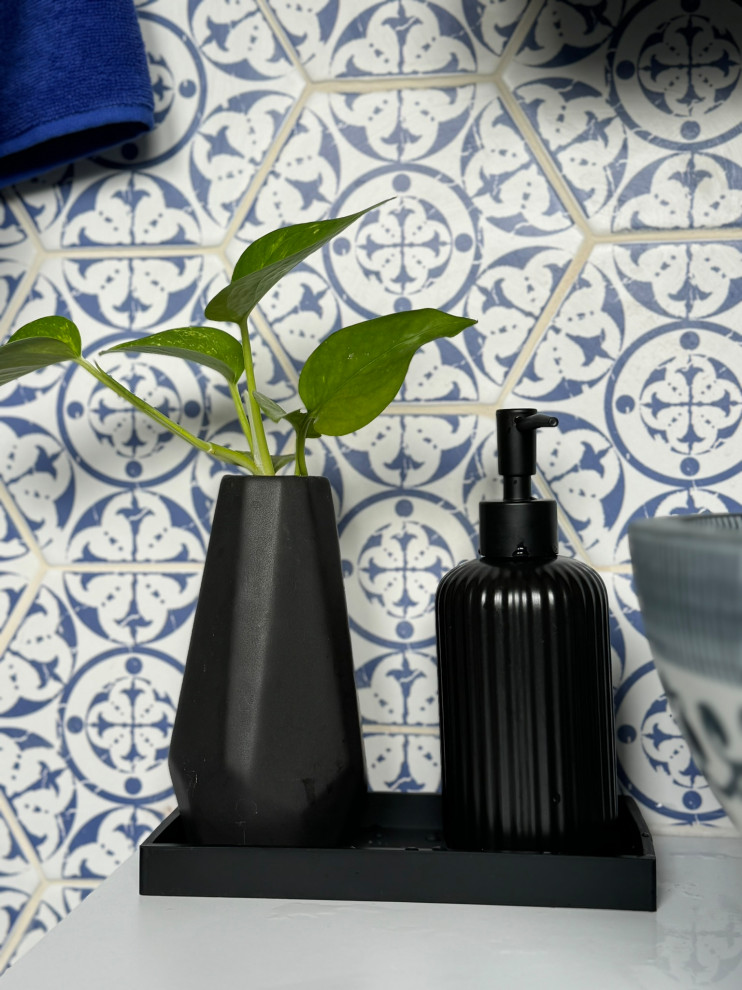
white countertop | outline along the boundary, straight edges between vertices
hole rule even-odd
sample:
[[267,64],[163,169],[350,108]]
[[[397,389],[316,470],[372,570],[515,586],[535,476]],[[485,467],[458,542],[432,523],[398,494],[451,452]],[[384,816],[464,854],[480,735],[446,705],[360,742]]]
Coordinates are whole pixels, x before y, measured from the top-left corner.
[[37,990],[52,985],[79,990],[215,990],[235,986],[258,990],[456,990],[471,988],[507,990],[661,990],[700,986],[742,988],[742,839],[657,838],[659,910],[657,914],[593,910],[428,904],[153,897],[138,896],[138,856],[134,856],[2,977],[2,990]]

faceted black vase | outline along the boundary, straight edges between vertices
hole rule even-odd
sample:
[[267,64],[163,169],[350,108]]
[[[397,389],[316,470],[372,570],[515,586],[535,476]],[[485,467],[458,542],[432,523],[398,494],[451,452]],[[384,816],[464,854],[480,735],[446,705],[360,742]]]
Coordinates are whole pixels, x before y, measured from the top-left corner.
[[221,483],[170,748],[169,766],[180,812],[189,841],[201,844],[326,846],[335,844],[353,819],[366,785],[346,607],[333,502],[328,481],[317,477],[227,477]]

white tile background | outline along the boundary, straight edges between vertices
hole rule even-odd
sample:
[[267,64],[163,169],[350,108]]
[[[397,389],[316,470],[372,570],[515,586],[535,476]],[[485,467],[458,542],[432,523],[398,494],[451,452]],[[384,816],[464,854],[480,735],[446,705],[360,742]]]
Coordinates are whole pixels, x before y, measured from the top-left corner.
[[[203,321],[203,309],[247,243],[279,224],[346,214],[393,195],[374,224],[353,228],[291,275],[264,301],[253,327],[259,381],[276,401],[293,402],[298,371],[314,345],[334,329],[382,312],[431,305],[478,318],[477,327],[417,354],[400,396],[380,420],[353,436],[310,445],[309,470],[329,476],[336,496],[370,784],[376,789],[435,790],[439,783],[433,593],[442,571],[475,553],[477,502],[497,492],[493,412],[503,404],[533,404],[560,416],[560,428],[542,440],[539,492],[559,500],[562,550],[590,561],[605,578],[611,600],[620,777],[655,831],[722,831],[728,824],[679,737],[652,664],[632,586],[626,534],[631,518],[656,513],[742,510],[740,423],[742,412],[742,171],[741,167],[742,9],[732,0],[704,6],[697,0],[439,0],[302,0],[194,0],[188,5],[144,0],[138,6],[160,122],[150,136],[0,193],[0,339],[34,317],[57,311],[79,323],[86,354],[135,335]],[[172,806],[165,755],[221,468],[155,430],[76,370],[59,366],[25,378],[0,397],[0,968],[24,952],[116,867]],[[236,434],[230,404],[214,374],[184,364],[107,356],[101,363],[195,432],[227,442]],[[289,438],[274,428],[275,450]]]

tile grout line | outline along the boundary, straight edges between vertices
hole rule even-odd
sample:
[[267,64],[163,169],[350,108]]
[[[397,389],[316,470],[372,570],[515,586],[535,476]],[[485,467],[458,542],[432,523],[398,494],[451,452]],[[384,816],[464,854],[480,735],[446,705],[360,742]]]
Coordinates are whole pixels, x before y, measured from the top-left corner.
[[311,81],[304,65],[301,61],[298,51],[294,47],[280,22],[269,4],[264,0],[256,0],[256,5],[260,10],[274,35],[276,36],[286,52],[294,66],[301,75],[305,85],[309,84]]
[[494,72],[495,79],[504,80],[504,73],[517,54],[528,33],[532,28],[541,12],[545,6],[545,2],[534,2],[528,7],[520,18],[517,26],[507,43]]
[[218,254],[220,250],[220,244],[203,245],[183,245],[163,243],[159,245],[115,245],[111,246],[101,245],[86,247],[52,248],[46,249],[45,255],[50,258],[72,259],[141,258],[147,259],[193,257],[200,257],[206,255]]
[[547,493],[547,497],[551,497],[556,502],[557,508],[558,525],[562,528],[572,544],[579,558],[584,562],[590,564],[590,559],[588,553],[584,546],[582,541],[562,505],[559,499],[557,499],[550,485],[540,469],[537,468],[536,476],[539,487],[543,487]]
[[493,84],[493,73],[469,73],[463,72],[454,74],[397,75],[366,77],[354,77],[346,79],[329,79],[310,81],[312,91],[343,94],[394,91],[412,89],[441,88],[450,89],[483,84]]
[[515,97],[502,80],[498,80],[498,91],[502,104],[508,112],[519,133],[547,181],[576,227],[584,236],[592,241],[593,233],[583,210],[534,128]]
[[33,574],[8,618],[0,631],[0,657],[3,656],[23,622],[41,586],[46,571],[46,567],[39,567]]
[[22,278],[9,303],[0,317],[0,341],[9,334],[15,320],[28,298],[37,278],[43,262],[43,255],[35,249],[30,266]]
[[288,113],[263,160],[251,179],[248,187],[225,230],[219,249],[227,264],[228,271],[230,267],[229,260],[226,256],[226,249],[236,236],[265,181],[291,134],[298,119],[304,108],[313,88],[311,84],[307,84]]
[[42,865],[25,831],[19,822],[2,786],[0,790],[0,814],[5,820],[11,833],[15,838],[26,858],[30,869],[34,870],[43,882],[45,878]]
[[33,533],[4,483],[0,480],[0,506],[3,506],[16,527],[20,536],[26,545],[29,551],[37,560],[42,567],[46,567],[46,561]]
[[742,228],[673,228],[638,231],[619,231],[603,234],[592,232],[592,238],[595,245],[604,244],[678,243],[699,241],[703,242],[710,241],[714,242],[735,241],[742,239]]
[[42,877],[39,884],[30,896],[20,915],[12,929],[8,938],[0,950],[0,974],[4,974],[7,969],[7,965],[29,927],[48,887],[46,879]]
[[600,565],[593,565],[595,569],[600,573],[617,574],[622,574],[633,575],[633,568],[631,564],[628,564]]
[[504,382],[499,396],[493,406],[495,411],[501,407],[515,387],[538,345],[543,338],[550,324],[583,268],[589,257],[592,249],[591,238],[586,237],[579,246],[572,260],[534,325]]
[[[78,259],[115,259],[142,258],[147,259],[191,257],[214,255],[226,258],[226,268],[230,264],[223,250],[237,235],[230,233],[234,223],[234,218],[220,244],[188,245],[176,245],[172,244],[96,246],[40,249],[35,255],[30,267],[20,284],[37,275],[45,258]],[[606,234],[593,231],[583,217],[576,225],[585,237],[589,237],[593,245],[713,242],[736,242],[742,239],[742,228],[681,228],[634,231],[617,231]],[[4,324],[12,308],[15,312],[21,306],[10,303],[0,320],[0,325]],[[243,202],[250,198],[254,190],[252,181]],[[24,303],[23,292],[15,292],[14,298],[21,296]],[[240,210],[243,215],[250,209],[251,201],[245,210]]]
[[401,725],[374,723],[363,723],[361,727],[362,734],[372,733],[377,735],[384,734],[420,735],[437,736],[440,734],[439,726],[428,726]]
[[108,878],[100,879],[96,879],[77,877],[47,879],[47,887],[52,889],[68,887],[73,887],[77,889],[84,889],[95,890]]
[[58,564],[47,564],[45,570],[50,573],[109,573],[113,574],[122,573],[129,573],[152,572],[162,574],[176,573],[195,574],[202,573],[204,562],[155,562],[151,561],[143,562],[130,561],[122,562],[110,562],[104,561],[93,563],[75,561]]
[[37,254],[45,254],[45,249],[39,233],[23,200],[14,187],[11,187],[11,193],[3,192],[11,209],[16,213],[22,228],[30,240]]

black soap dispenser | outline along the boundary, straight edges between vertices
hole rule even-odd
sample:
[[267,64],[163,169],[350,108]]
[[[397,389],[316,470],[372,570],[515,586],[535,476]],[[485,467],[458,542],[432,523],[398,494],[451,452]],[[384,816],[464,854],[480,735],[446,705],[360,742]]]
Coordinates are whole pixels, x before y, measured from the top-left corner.
[[564,851],[594,849],[618,816],[608,604],[605,588],[598,574],[583,562],[558,556],[556,502],[532,498],[531,477],[536,471],[536,429],[556,426],[558,421],[533,409],[508,409],[497,411],[498,463],[504,479],[504,500],[480,502],[480,558],[454,567],[441,581],[436,595],[444,829],[445,844],[454,849]]

